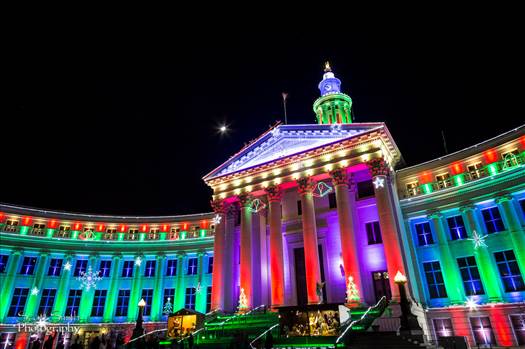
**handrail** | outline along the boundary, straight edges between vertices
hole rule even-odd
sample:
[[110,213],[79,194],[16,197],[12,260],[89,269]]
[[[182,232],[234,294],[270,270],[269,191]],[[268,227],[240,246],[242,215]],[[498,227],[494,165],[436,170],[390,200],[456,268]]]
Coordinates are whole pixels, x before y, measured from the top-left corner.
[[267,333],[269,332],[276,327],[280,325],[278,323],[271,326],[271,327],[266,330],[260,335],[255,338],[251,343],[250,341],[250,345],[252,349],[255,349],[254,345],[253,347],[253,343],[254,343],[262,337]]
[[386,302],[386,298],[384,295],[374,306],[370,306],[360,318],[356,320],[350,322],[350,323],[345,329],[342,334],[338,337],[335,343],[334,348],[335,348],[337,344],[341,341],[349,330],[350,329],[355,325],[360,322],[363,321],[370,311],[379,308],[380,304]]
[[159,329],[151,331],[140,336],[135,338],[131,339],[127,342],[124,344],[126,345],[137,340],[153,333],[163,331],[167,331],[167,328],[163,328],[165,329]]

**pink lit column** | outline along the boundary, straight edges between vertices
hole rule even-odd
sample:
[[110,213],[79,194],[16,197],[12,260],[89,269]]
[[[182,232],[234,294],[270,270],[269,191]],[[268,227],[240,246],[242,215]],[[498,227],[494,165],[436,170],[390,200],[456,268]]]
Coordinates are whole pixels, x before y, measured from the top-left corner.
[[241,221],[240,244],[240,286],[246,296],[248,309],[253,308],[252,277],[253,272],[252,263],[252,211],[251,206],[253,198],[250,194],[243,194],[238,196],[241,206]]
[[389,170],[387,165],[383,159],[373,159],[367,163],[369,167],[372,176],[376,202],[384,249],[389,277],[390,286],[392,294],[392,298],[396,300],[400,299],[399,291],[397,286],[394,282],[395,275],[399,271],[404,275],[406,275],[402,258],[400,243],[394,217],[394,206],[392,208],[389,177]]
[[335,189],[337,209],[340,232],[341,246],[345,276],[345,284],[349,283],[349,277],[353,277],[354,281],[362,301],[362,291],[361,278],[360,274],[354,224],[352,210],[356,208],[351,206],[349,195],[349,180],[346,169],[338,169],[330,172]]
[[223,253],[225,249],[225,206],[223,200],[217,200],[210,202],[215,213],[214,256],[213,262],[212,287],[211,310],[220,309],[224,309],[224,266]]
[[302,217],[303,239],[305,260],[306,278],[308,301],[309,304],[317,304],[320,300],[317,291],[317,284],[321,282],[321,278],[319,261],[318,244],[316,226],[316,221],[313,194],[315,183],[310,177],[297,179],[299,193],[301,198],[302,212]]
[[281,210],[281,204],[282,192],[278,186],[271,186],[266,189],[269,205],[270,244],[270,259],[271,281],[271,301],[272,307],[280,306],[284,305],[284,268],[283,245],[282,233]]

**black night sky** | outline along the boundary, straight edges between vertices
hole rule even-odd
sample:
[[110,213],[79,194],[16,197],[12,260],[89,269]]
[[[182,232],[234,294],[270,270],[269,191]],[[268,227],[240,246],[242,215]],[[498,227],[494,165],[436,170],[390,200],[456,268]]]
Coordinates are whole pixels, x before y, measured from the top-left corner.
[[[356,122],[385,121],[408,166],[444,155],[441,129],[445,132],[449,153],[472,145],[523,124],[523,39],[519,22],[503,19],[497,23],[482,20],[471,24],[459,19],[443,19],[428,22],[424,19],[400,26],[378,20],[337,30],[337,34],[326,34],[319,26],[309,29],[232,28],[219,30],[215,27],[193,32],[184,27],[173,26],[162,34],[125,28],[96,32],[90,29],[56,25],[19,26],[10,33],[12,39],[4,45],[5,72],[1,129],[2,180],[0,202],[51,209],[90,213],[145,215],[183,214],[209,211],[210,191],[201,178],[283,117],[281,91],[289,92],[288,109],[289,123],[316,123],[311,103],[320,95],[317,86],[322,76],[323,61],[329,60],[346,93],[352,97]],[[230,130],[227,136],[218,135],[217,128],[222,123],[229,124]]]

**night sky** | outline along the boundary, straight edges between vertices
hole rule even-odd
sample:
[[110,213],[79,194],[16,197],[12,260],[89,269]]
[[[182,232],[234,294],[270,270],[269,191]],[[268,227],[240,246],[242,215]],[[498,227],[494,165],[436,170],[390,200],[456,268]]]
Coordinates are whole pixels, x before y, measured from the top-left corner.
[[[283,117],[281,92],[289,92],[288,107],[289,123],[316,123],[311,104],[320,95],[316,85],[321,80],[324,60],[329,60],[337,77],[341,79],[343,91],[352,97],[355,122],[386,122],[407,164],[411,165],[445,155],[440,130],[445,132],[449,153],[472,145],[523,124],[523,39],[520,26],[511,20],[496,24],[483,21],[471,24],[445,19],[428,23],[422,18],[416,25],[381,25],[380,21],[343,29],[331,34],[324,33],[321,25],[311,29],[210,29],[193,33],[187,29],[174,27],[162,34],[121,29],[102,33],[73,27],[18,27],[4,47],[5,71],[1,129],[2,160],[0,202],[51,209],[90,213],[141,215],[185,214],[209,211],[210,191],[201,178]],[[219,135],[216,128],[225,122],[231,130],[226,136]]]

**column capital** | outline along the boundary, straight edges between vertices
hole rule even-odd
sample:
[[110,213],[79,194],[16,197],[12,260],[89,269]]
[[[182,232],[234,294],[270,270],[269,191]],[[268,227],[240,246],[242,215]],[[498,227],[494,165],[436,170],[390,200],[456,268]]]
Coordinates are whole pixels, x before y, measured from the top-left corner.
[[372,177],[379,176],[387,176],[390,174],[390,170],[388,165],[384,159],[382,158],[376,158],[366,162],[367,167],[368,166],[370,173]]
[[118,252],[116,254],[115,252],[112,256],[112,258],[113,260],[120,259],[123,257],[122,253]]
[[220,200],[219,199],[215,200],[211,200],[210,203],[213,210],[216,214],[222,214],[226,212],[227,207],[224,200]]
[[166,258],[166,254],[163,252],[158,252],[156,256],[157,261],[158,260],[161,260]]
[[305,177],[297,179],[296,181],[298,185],[298,190],[299,194],[303,195],[308,193],[312,193],[315,188],[316,184],[316,183],[312,178],[308,176],[309,177]]
[[500,204],[507,201],[511,201],[513,198],[511,194],[506,193],[502,193],[495,197],[495,202],[498,204]]
[[349,181],[351,176],[348,175],[347,170],[346,168],[339,168],[341,169],[336,169],[329,172],[329,174],[332,180],[334,186],[341,185],[346,185],[350,186],[350,185]]
[[39,252],[39,256],[41,257],[45,257],[49,255],[50,253],[50,251],[48,250],[42,250],[40,251]]
[[184,251],[177,251],[175,254],[177,258],[182,258],[186,256],[186,252]]
[[270,202],[280,202],[282,198],[282,190],[281,190],[279,185],[273,185],[266,188],[265,191],[267,195],[269,203]]
[[440,219],[444,216],[443,215],[440,211],[437,210],[427,211],[427,219]]
[[98,252],[94,252],[89,255],[89,259],[95,259],[99,257],[100,256]]
[[18,255],[19,256],[23,254],[24,250],[24,249],[20,247],[16,247],[18,248],[13,249],[11,253],[14,255]]
[[254,198],[251,194],[247,193],[244,193],[237,196],[241,205],[241,207],[246,207],[244,208],[250,207]]
[[473,203],[469,202],[466,202],[462,204],[459,209],[461,213],[466,213],[470,211],[472,211],[476,209],[476,207]]
[[201,250],[200,249],[197,253],[197,256],[200,257],[204,256],[208,254],[207,251]]

